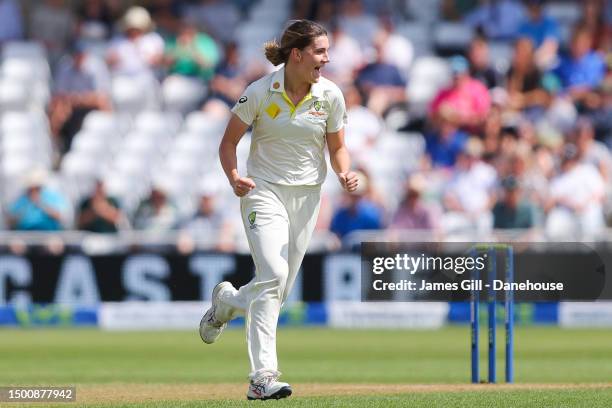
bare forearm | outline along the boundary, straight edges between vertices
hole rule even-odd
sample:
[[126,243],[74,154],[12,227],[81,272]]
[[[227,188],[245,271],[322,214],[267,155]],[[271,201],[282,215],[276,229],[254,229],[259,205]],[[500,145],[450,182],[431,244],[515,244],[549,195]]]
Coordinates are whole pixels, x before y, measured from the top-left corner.
[[343,146],[330,153],[330,160],[333,170],[337,173],[345,173],[349,171],[351,166],[350,157],[348,151],[345,146]]
[[237,168],[237,157],[236,152],[237,146],[231,142],[225,140],[221,142],[219,149],[219,155],[221,164],[224,171],[228,179],[231,183],[239,177],[239,174]]

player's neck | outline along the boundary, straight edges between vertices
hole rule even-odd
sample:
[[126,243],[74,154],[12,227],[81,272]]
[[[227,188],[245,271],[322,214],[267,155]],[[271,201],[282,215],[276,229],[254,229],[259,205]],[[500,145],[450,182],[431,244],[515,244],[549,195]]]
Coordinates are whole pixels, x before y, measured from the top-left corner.
[[311,84],[308,82],[300,80],[292,65],[285,66],[284,79],[284,85],[285,91],[289,94],[295,95],[299,95],[303,96],[307,94],[310,89]]

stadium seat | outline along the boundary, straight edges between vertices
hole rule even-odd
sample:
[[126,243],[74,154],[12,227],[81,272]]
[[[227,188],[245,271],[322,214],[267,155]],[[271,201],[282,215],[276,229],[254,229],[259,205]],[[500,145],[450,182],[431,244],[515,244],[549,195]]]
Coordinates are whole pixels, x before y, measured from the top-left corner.
[[86,116],[83,122],[82,130],[86,130],[91,132],[103,134],[110,134],[119,136],[121,133],[121,129],[119,119],[117,115],[111,112],[99,111],[91,111]]
[[563,25],[567,25],[574,26],[582,16],[582,11],[579,2],[567,1],[563,1],[561,2],[557,1],[555,2],[549,2],[544,5],[544,13],[550,17],[554,18],[559,23]]
[[460,23],[441,22],[436,25],[433,30],[434,36],[434,44],[438,54],[444,56],[448,56],[466,50],[474,34],[470,27]]
[[94,132],[86,131],[80,131],[74,138],[71,144],[71,151],[82,153],[87,155],[104,156],[108,153],[113,146],[108,143],[110,141],[102,135]]
[[409,40],[414,48],[415,57],[419,57],[427,55],[431,55],[432,51],[431,47],[432,43],[430,26],[425,23],[410,21],[397,26],[395,31]]
[[425,1],[415,0],[405,0],[406,8],[412,20],[413,20],[425,23],[431,23],[440,20],[440,12],[442,0],[429,0]]
[[208,140],[212,139],[220,141],[222,137],[225,126],[227,122],[226,120],[221,120],[209,114],[202,112],[193,112],[186,117],[185,121],[184,130],[188,132],[198,134]]
[[184,77],[177,75],[171,75],[163,81],[161,89],[164,106],[169,112],[177,112],[184,115],[197,109],[204,99],[207,92],[207,88],[203,81],[197,79]]
[[450,84],[452,79],[450,69],[447,63],[444,59],[437,57],[422,57],[416,59],[412,67],[407,88],[407,94],[411,113],[420,116],[424,116],[428,105],[440,89]]
[[16,110],[17,111],[24,111],[30,109],[30,95],[28,91],[28,86],[23,82],[13,80],[9,78],[3,78],[0,82],[0,111]]
[[158,110],[160,106],[159,86],[155,78],[146,76],[117,76],[112,79],[112,88],[111,92],[112,100],[117,111],[133,115],[145,110]]
[[164,135],[168,137],[173,137],[178,131],[181,125],[181,116],[175,113],[171,112],[144,111],[138,114],[134,121],[134,130],[149,134]]
[[5,43],[2,49],[2,59],[5,60],[9,58],[43,59],[46,59],[47,55],[45,48],[41,43],[34,41],[10,41]]

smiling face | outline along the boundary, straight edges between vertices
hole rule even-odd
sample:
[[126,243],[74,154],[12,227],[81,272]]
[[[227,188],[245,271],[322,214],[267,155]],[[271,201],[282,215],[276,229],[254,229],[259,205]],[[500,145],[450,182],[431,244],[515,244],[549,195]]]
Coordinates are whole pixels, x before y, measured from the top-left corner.
[[292,61],[295,62],[296,70],[304,82],[313,83],[317,83],[321,75],[321,70],[323,66],[329,62],[329,58],[328,54],[329,48],[329,41],[327,35],[320,35],[322,36],[315,37],[311,43],[302,50],[297,49],[293,49],[291,57]]

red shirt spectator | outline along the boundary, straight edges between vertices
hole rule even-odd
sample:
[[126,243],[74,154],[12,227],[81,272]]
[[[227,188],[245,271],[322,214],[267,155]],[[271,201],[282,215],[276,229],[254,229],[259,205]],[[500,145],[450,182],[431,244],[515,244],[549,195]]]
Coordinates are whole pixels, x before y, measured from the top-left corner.
[[453,82],[451,86],[439,92],[432,102],[430,109],[430,114],[435,121],[442,119],[449,121],[461,127],[475,127],[481,125],[486,118],[491,106],[491,99],[486,86],[479,81],[472,78],[468,72],[468,64],[464,57],[456,56],[451,58],[451,69],[453,73]]

